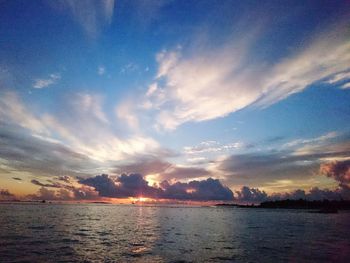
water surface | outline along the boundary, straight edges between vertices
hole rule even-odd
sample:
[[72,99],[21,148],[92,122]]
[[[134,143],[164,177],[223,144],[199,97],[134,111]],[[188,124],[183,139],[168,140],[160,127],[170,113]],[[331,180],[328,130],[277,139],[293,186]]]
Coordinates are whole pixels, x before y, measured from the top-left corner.
[[277,210],[207,207],[158,207],[93,204],[0,204],[0,262],[166,262],[349,262],[350,254],[350,213],[342,212],[335,214],[317,214],[296,210]]

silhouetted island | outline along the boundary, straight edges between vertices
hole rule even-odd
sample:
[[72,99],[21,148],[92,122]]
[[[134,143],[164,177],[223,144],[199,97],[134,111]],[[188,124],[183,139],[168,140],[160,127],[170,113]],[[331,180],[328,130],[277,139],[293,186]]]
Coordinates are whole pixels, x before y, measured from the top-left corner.
[[252,205],[228,204],[224,203],[222,204],[218,204],[215,206],[222,207],[231,207],[250,208],[285,209],[298,209],[319,210],[313,212],[324,213],[337,213],[338,210],[350,210],[350,201],[344,200],[318,200],[310,201],[303,199],[295,200],[285,199],[287,200],[267,201],[263,202],[258,205],[250,204]]

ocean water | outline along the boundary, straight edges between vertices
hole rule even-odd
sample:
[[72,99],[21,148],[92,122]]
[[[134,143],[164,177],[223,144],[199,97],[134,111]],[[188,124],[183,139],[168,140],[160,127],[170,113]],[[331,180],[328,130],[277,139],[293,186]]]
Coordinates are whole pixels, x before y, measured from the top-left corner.
[[95,204],[0,204],[0,262],[350,262],[350,212],[342,212],[335,214],[317,214],[294,210],[275,210],[209,207],[173,207]]

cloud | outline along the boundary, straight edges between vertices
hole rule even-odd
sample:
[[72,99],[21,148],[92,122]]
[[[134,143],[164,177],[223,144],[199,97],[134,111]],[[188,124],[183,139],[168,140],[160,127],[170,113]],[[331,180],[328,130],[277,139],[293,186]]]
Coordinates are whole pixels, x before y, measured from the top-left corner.
[[190,52],[184,49],[179,48],[169,51],[165,50],[155,55],[158,63],[158,71],[154,81],[146,92],[144,105],[156,112],[156,127],[167,130],[172,130],[183,123],[204,121],[222,117],[249,106],[264,108],[286,98],[291,95],[301,91],[313,84],[328,78],[333,79],[342,72],[349,71],[350,60],[349,56],[350,50],[346,27],[340,23],[336,29],[332,28],[324,33],[320,33],[306,44],[304,48],[290,53],[273,62],[259,61],[258,56],[253,57],[257,50],[252,50],[252,43],[256,42],[259,35],[252,37],[242,37],[243,40],[234,40],[216,48],[199,46],[195,51]]
[[250,188],[246,186],[243,186],[240,191],[236,191],[235,194],[236,194],[234,198],[239,201],[241,202],[258,203],[265,201],[268,199],[268,195],[263,191],[261,191],[257,188]]
[[167,199],[188,200],[202,201],[219,200],[226,200],[230,201],[233,200],[233,194],[231,190],[227,187],[223,186],[219,180],[217,179],[208,178],[208,179],[200,181],[192,181],[185,183],[177,182],[173,184],[169,184],[168,181],[162,181],[161,186],[164,190],[163,197]]
[[103,96],[84,93],[70,94],[69,98],[58,102],[65,111],[59,111],[54,115],[43,112],[34,114],[28,106],[24,104],[16,93],[4,91],[0,97],[0,124],[2,137],[0,137],[3,145],[0,149],[0,157],[9,162],[11,166],[22,171],[26,170],[31,173],[48,174],[57,175],[62,173],[74,175],[89,173],[93,169],[97,169],[92,173],[102,172],[114,166],[113,162],[133,159],[136,155],[146,154],[150,156],[157,156],[165,154],[166,149],[161,148],[159,144],[154,140],[141,134],[131,134],[123,135],[113,126],[104,111]]
[[222,144],[216,141],[204,141],[200,143],[198,144],[200,145],[192,146],[188,146],[184,147],[184,153],[187,154],[199,154],[204,153],[219,152],[233,150],[240,149],[244,147],[244,144],[240,142],[234,142],[226,144]]
[[[280,193],[273,193],[269,195],[264,191],[257,188],[251,188],[247,186],[243,186],[241,189],[234,192],[235,193],[234,200],[240,203],[255,203],[255,204],[267,201],[282,200],[290,199],[293,200],[305,199],[308,200],[325,200],[323,199],[332,200],[339,200],[344,199],[349,200],[350,198],[349,192],[344,191],[341,187],[334,190],[324,189],[320,189],[316,187],[311,188],[307,193],[305,190],[298,189],[290,192]],[[346,190],[349,191],[349,189]]]
[[346,89],[350,88],[350,82],[346,83],[341,86],[342,89]]
[[47,134],[48,130],[44,123],[38,118],[33,114],[31,112],[29,108],[24,105],[16,93],[12,92],[6,92],[6,91],[1,94],[0,99],[0,120],[6,123],[12,123],[36,133],[43,134]]
[[136,64],[131,62],[127,64],[121,68],[120,73],[125,74],[130,73],[135,71],[140,67]]
[[63,175],[65,176],[60,176],[55,179],[62,181],[63,181],[67,183],[69,183],[73,180],[72,179],[70,176]]
[[59,74],[50,74],[48,78],[44,79],[37,79],[34,81],[33,88],[40,89],[45,88],[54,84],[58,82],[57,81],[61,79],[61,75]]
[[51,5],[57,8],[62,9],[69,12],[73,17],[76,22],[82,27],[88,36],[92,37],[96,37],[104,26],[109,25],[112,21],[115,5],[115,0],[86,0],[82,1],[66,0],[62,0],[55,3],[51,3]]
[[116,167],[114,171],[115,172],[120,174],[125,173],[129,174],[130,173],[137,173],[145,175],[154,174],[164,173],[167,169],[173,166],[172,164],[166,161],[160,159],[154,158],[140,158],[140,159],[129,163],[121,164]]
[[7,200],[12,199],[16,196],[8,191],[10,190],[5,189],[0,189],[0,200]]
[[18,181],[22,181],[22,179],[18,177],[13,177],[11,178]]
[[116,114],[118,118],[126,123],[130,129],[134,131],[138,131],[139,129],[139,121],[137,116],[134,111],[134,108],[131,101],[126,100],[126,101],[123,102],[116,107]]
[[331,84],[332,84],[345,81],[349,81],[350,79],[350,71],[344,71],[346,72],[342,72],[335,74],[326,81]]
[[211,169],[212,173],[222,174],[226,181],[230,185],[246,185],[244,184],[265,185],[272,181],[284,179],[288,180],[293,178],[293,180],[310,178],[319,173],[320,164],[328,160],[337,159],[350,158],[350,145],[348,141],[348,134],[341,135],[333,132],[314,138],[302,139],[294,140],[283,145],[277,149],[272,149],[262,152],[251,152],[243,154],[235,154],[217,159]]
[[0,145],[0,160],[4,161],[8,166],[15,170],[27,172],[37,175],[58,175],[62,173],[66,173],[74,175],[84,175],[88,174],[88,170],[96,167],[97,163],[84,155],[79,153],[60,143],[44,140],[31,135],[26,134],[24,130],[14,126],[5,125],[0,122]]
[[322,164],[320,168],[320,172],[325,175],[334,179],[341,184],[350,184],[350,160],[346,160],[344,161],[335,161],[327,163]]
[[133,1],[129,1],[126,3],[120,2],[123,10],[123,4],[126,5],[132,9],[128,9],[130,16],[138,23],[134,26],[136,27],[144,30],[145,29],[149,26],[161,16],[160,12],[162,8],[171,2],[172,1],[162,0],[146,0],[148,1],[140,0],[137,0]]
[[[64,184],[56,181],[50,180],[46,180],[51,183],[42,183],[37,180],[32,180],[31,182],[36,185],[41,186],[37,192],[37,193],[25,196],[25,199],[30,200],[58,200],[62,201],[83,200],[97,200],[101,199],[97,192],[91,187],[84,185],[79,184],[77,180],[71,177],[67,180],[63,180],[65,182]],[[55,180],[67,179],[68,177],[64,176],[55,178]]]
[[339,200],[343,199],[350,200],[350,160],[346,160],[344,161],[336,161],[324,163],[321,164],[319,170],[319,174],[335,179],[339,184],[337,188],[333,190],[327,189],[321,189],[317,187],[313,187],[307,192],[304,190],[298,189],[293,191],[282,193],[273,193],[269,195],[265,192],[260,190],[257,188],[251,188],[247,186],[243,186],[239,191],[235,191],[235,200],[245,203],[259,203],[265,201],[273,200],[296,199],[318,200],[322,200],[326,199],[331,200]]
[[105,74],[105,67],[103,66],[99,66],[97,71],[98,75],[100,75],[101,76]]
[[125,198],[130,197],[138,197],[142,196],[145,197],[167,199],[204,201],[215,200],[232,200],[233,196],[232,191],[228,188],[222,185],[219,180],[210,178],[200,181],[192,181],[185,183],[178,182],[171,184],[167,181],[163,181],[160,185],[160,187],[156,186],[149,186],[147,181],[139,174],[128,174],[130,175],[123,174],[118,177],[114,177],[103,174],[90,178],[80,180],[80,183],[93,187],[94,187],[101,197]]
[[173,166],[160,175],[160,178],[164,180],[186,180],[195,178],[199,178],[211,176],[210,172],[203,168],[193,167],[185,167],[177,166],[173,165]]
[[187,180],[191,179],[211,176],[211,173],[207,170],[203,168],[182,166],[177,165],[160,159],[152,158],[142,158],[130,163],[120,164],[115,168],[114,172],[119,173],[139,173],[145,175],[156,175],[158,181],[167,180]]
[[32,178],[31,183],[38,186],[47,187],[58,188],[62,188],[62,185],[61,185],[57,183],[42,183],[35,179],[33,179]]
[[132,174],[128,175],[122,174],[121,176],[114,178],[104,174],[94,177],[80,180],[79,183],[94,187],[101,197],[106,197],[121,198],[134,197],[138,197],[143,196],[155,198],[159,197],[159,193],[160,189],[149,186],[147,181],[139,174]]

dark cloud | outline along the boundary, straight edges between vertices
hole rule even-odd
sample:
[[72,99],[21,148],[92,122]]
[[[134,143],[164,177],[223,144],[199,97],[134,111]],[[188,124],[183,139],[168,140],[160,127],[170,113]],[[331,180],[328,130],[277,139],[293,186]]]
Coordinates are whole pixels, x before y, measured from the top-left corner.
[[80,180],[79,183],[94,187],[101,197],[106,197],[123,198],[130,197],[134,197],[145,196],[154,198],[158,198],[160,195],[160,189],[148,185],[148,182],[139,174],[132,174],[128,175],[124,174],[118,177],[111,177],[105,174],[103,174],[94,177]]
[[18,177],[12,177],[12,179],[19,181],[23,180],[22,179]]
[[344,161],[337,161],[326,163],[321,164],[320,169],[320,173],[334,179],[339,183],[339,187],[338,191],[342,197],[342,198],[346,199],[350,199],[350,160],[346,160]]
[[14,170],[30,172],[36,175],[59,175],[63,173],[80,176],[87,175],[86,171],[97,166],[90,158],[74,151],[64,145],[27,134],[20,128],[4,124],[0,122],[0,158],[8,162],[8,166]]
[[202,201],[217,200],[233,200],[233,194],[231,190],[227,187],[223,186],[218,179],[207,178],[209,179],[198,181],[192,181],[185,183],[178,182],[171,184],[167,181],[163,181],[160,186],[164,189],[163,194],[163,198],[167,199],[190,200]]
[[349,184],[350,182],[350,160],[347,160],[343,161],[336,161],[322,164],[320,168],[320,172],[325,175],[336,180],[337,181],[341,184]]
[[284,193],[274,193],[269,195],[265,192],[260,190],[257,188],[249,188],[248,186],[244,186],[239,190],[235,192],[234,200],[240,203],[260,203],[266,201],[282,200],[289,199],[296,200],[300,199],[313,200],[322,200],[326,199],[331,200],[342,200],[340,199],[350,200],[350,187],[344,188],[338,188],[334,190],[324,189],[320,189],[316,187],[312,188],[307,192],[303,190],[299,189],[290,192]]
[[16,196],[10,192],[9,191],[8,189],[0,189],[0,200],[12,200],[16,199]]
[[300,189],[287,193],[276,193],[269,196],[269,200],[277,200],[292,199],[297,200],[297,199],[318,200],[322,200],[326,199],[331,200],[336,200],[345,199],[345,197],[342,193],[342,189],[339,188],[334,190],[324,189],[319,189],[318,187],[314,187],[309,190],[309,192],[305,192],[304,190],[300,190]]
[[95,188],[95,189],[99,194],[100,196],[109,197],[113,197],[118,195],[117,188],[116,184],[114,179],[105,174],[101,174],[103,175],[98,175],[94,177],[89,178],[80,180],[79,183],[87,185]]
[[58,183],[53,182],[51,183],[42,183],[39,181],[35,179],[31,180],[31,182],[32,184],[44,187],[60,188],[62,188],[62,185]]
[[259,203],[268,200],[268,194],[267,196],[266,192],[262,191],[257,188],[250,188],[246,186],[243,186],[240,191],[235,191],[235,194],[234,199],[240,201],[240,202],[255,203]]
[[15,196],[6,189],[0,189],[0,196],[5,197],[13,197]]
[[233,194],[230,189],[222,185],[220,181],[216,179],[208,178],[207,180],[197,181],[192,181],[185,183],[178,182],[171,184],[167,181],[163,181],[160,185],[160,187],[154,186],[149,186],[147,181],[139,174],[128,174],[130,175],[123,174],[118,177],[112,177],[104,174],[89,178],[80,180],[79,183],[94,187],[100,196],[120,198],[145,196],[146,197],[167,199],[190,200],[204,201],[213,200],[233,200]]

